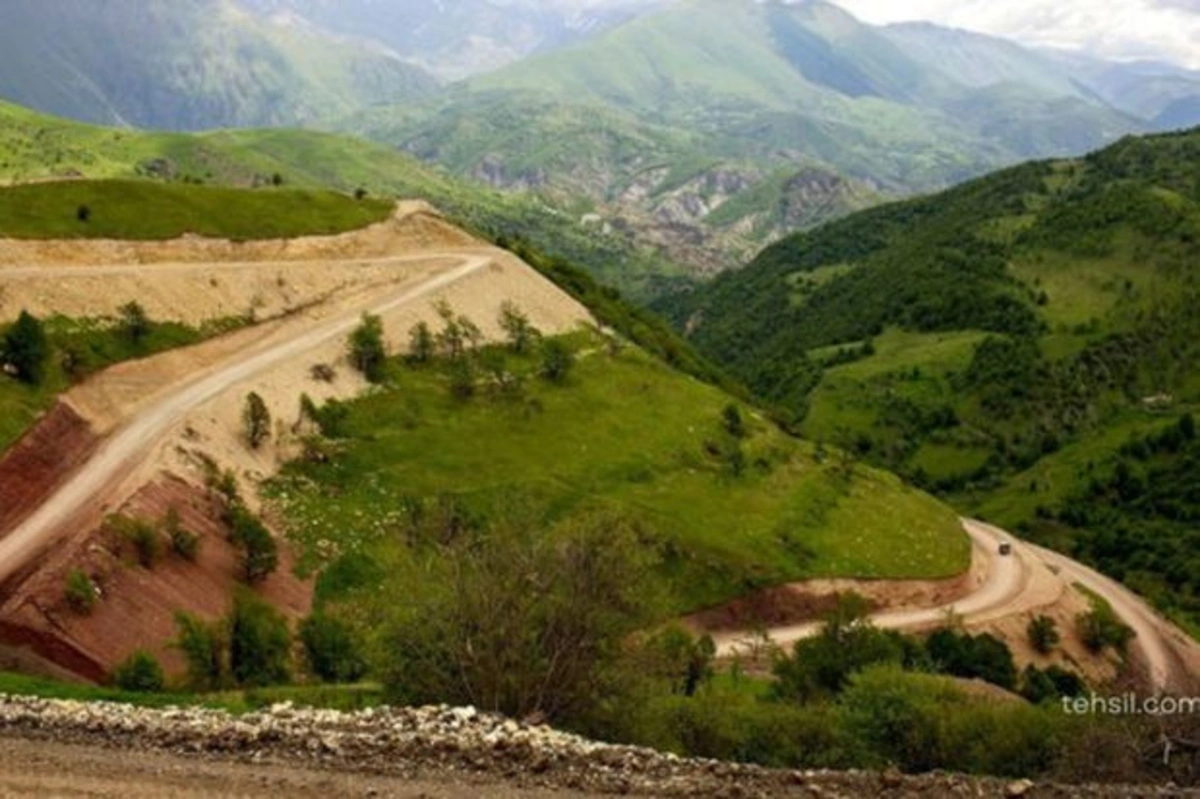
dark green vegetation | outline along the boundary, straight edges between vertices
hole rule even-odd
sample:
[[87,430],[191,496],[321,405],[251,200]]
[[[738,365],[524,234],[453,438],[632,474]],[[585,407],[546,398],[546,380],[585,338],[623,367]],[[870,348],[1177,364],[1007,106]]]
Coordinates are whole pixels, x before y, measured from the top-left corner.
[[219,187],[161,183],[143,180],[101,180],[38,183],[0,189],[0,237],[35,239],[105,238],[139,240],[160,240],[178,237],[186,233],[239,240],[271,239],[348,232],[386,219],[392,209],[392,202],[375,199],[358,200],[332,191],[274,189],[255,191]]
[[[43,321],[27,318],[0,329],[0,362],[18,366],[17,375],[0,374],[0,452],[6,450],[39,415],[53,405],[55,398],[76,382],[111,364],[198,342],[207,337],[227,332],[247,323],[246,319],[217,320],[198,329],[176,323],[145,321],[145,327],[135,339],[129,335],[129,328],[121,320],[111,319],[80,320],[56,317]],[[44,344],[37,345],[39,329],[44,335]]]
[[182,4],[168,0],[109,0],[103,3],[71,3],[69,8],[31,0],[11,0],[5,4],[5,24],[0,32],[0,96],[53,113],[98,123],[181,130],[239,126],[295,124],[322,115],[345,113],[377,102],[401,102],[428,95],[437,89],[437,82],[421,70],[384,51],[329,36],[315,28],[254,18],[229,0],[195,0]]
[[1200,253],[1200,131],[1124,141],[1079,161],[1029,163],[937,195],[875,209],[770,247],[750,266],[667,304],[679,323],[693,322],[692,342],[786,414],[809,439],[834,442],[957,500],[960,507],[1010,525],[1126,579],[1185,621],[1196,622],[1194,436],[1188,414],[1199,398],[1196,260]]
[[[457,223],[488,238],[522,238],[553,255],[579,263],[609,283],[645,295],[680,272],[660,257],[634,244],[622,233],[585,229],[531,195],[500,192],[449,177],[391,149],[342,136],[289,130],[225,131],[193,135],[137,132],[94,127],[45,116],[0,101],[0,179],[24,181],[70,176],[120,179],[120,185],[73,181],[65,186],[20,187],[38,197],[63,200],[66,206],[49,208],[49,219],[19,222],[25,211],[10,199],[10,213],[0,214],[0,228],[23,225],[37,235],[78,235],[120,222],[128,230],[153,233],[173,224],[184,229],[202,222],[232,235],[262,239],[273,225],[281,232],[318,232],[335,223],[340,230],[376,213],[383,197],[425,198]],[[265,212],[266,228],[253,216],[236,218],[211,207],[222,192],[190,184],[245,187],[272,187],[277,176],[291,193],[274,188],[228,197],[233,206],[248,213]],[[131,209],[134,198],[150,196],[160,189],[126,185],[129,178],[144,178],[171,185],[161,189],[165,216],[144,211],[141,217],[114,217],[114,208]],[[357,201],[330,195],[330,190],[366,195]],[[83,193],[101,191],[110,203],[96,203]],[[312,217],[313,206],[323,206],[333,220]],[[197,214],[197,218],[171,218],[185,212]],[[79,219],[80,209],[89,210],[87,223]]]

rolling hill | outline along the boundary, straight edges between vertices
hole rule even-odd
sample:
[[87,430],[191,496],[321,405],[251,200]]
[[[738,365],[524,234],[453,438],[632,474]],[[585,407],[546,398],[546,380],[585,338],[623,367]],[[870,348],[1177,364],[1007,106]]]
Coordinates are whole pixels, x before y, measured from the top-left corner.
[[[965,184],[945,193],[873,209],[768,248],[755,262],[667,305],[698,347],[788,412],[805,435],[848,447],[1003,523],[1027,529],[1124,579],[1196,625],[1195,490],[1184,487],[1195,473],[1190,416],[1199,400],[1195,260],[1200,251],[1200,129],[1185,133],[1125,139],[1084,159],[1033,162]],[[1168,500],[1162,485],[1178,487]]]
[[488,236],[527,240],[542,250],[585,266],[609,283],[643,296],[680,271],[653,252],[636,245],[623,232],[588,229],[532,196],[514,192],[502,193],[468,180],[455,179],[391,149],[344,136],[297,130],[240,130],[196,134],[139,132],[88,125],[51,117],[0,100],[0,182],[28,182],[55,179],[136,177],[176,183],[204,183],[236,187],[271,187],[278,179],[286,188],[335,189],[349,193],[362,189],[372,196],[399,196],[425,199],[464,224]]

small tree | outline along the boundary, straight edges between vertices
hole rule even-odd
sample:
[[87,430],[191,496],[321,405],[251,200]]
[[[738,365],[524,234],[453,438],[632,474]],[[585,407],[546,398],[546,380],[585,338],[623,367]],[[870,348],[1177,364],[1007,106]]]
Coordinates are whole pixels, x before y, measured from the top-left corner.
[[1040,615],[1031,620],[1027,628],[1028,639],[1034,650],[1043,655],[1047,655],[1057,646],[1061,639],[1060,635],[1057,629],[1057,624],[1053,618],[1045,615]]
[[384,341],[382,321],[380,317],[364,313],[360,326],[351,335],[349,345],[351,363],[364,375],[369,382],[376,383],[383,382],[386,359],[386,351]]
[[544,341],[542,348],[542,358],[540,370],[541,376],[552,383],[561,384],[566,381],[574,365],[574,354],[570,347],[560,339],[555,338]]
[[143,307],[137,301],[131,301],[120,308],[120,325],[124,334],[134,346],[139,346],[150,332],[151,323]]
[[422,321],[412,327],[409,336],[409,359],[412,363],[423,364],[430,362],[435,355],[435,343],[434,336],[428,324]]
[[257,450],[266,441],[270,438],[271,415],[265,402],[259,394],[251,392],[246,398],[243,414],[243,427],[247,442],[251,448]]
[[476,389],[476,372],[474,364],[468,358],[456,358],[451,360],[448,368],[449,386],[451,394],[455,399],[466,400],[474,396]]
[[76,613],[83,615],[90,614],[97,602],[98,598],[94,583],[86,573],[78,569],[73,569],[68,576],[65,588],[65,597],[68,604]]
[[746,427],[740,409],[735,405],[731,403],[725,407],[722,413],[722,422],[725,429],[729,434],[735,438],[741,439],[746,436]]
[[327,682],[336,683],[355,683],[366,674],[367,666],[351,628],[341,620],[325,614],[317,613],[306,619],[302,624],[299,631],[310,669],[314,675]]
[[1111,646],[1120,653],[1124,653],[1129,642],[1135,635],[1134,630],[1122,622],[1107,603],[1096,602],[1092,611],[1078,616],[1076,620],[1078,632],[1081,640],[1090,651],[1097,654]]
[[225,641],[224,630],[219,622],[208,623],[194,615],[180,612],[176,616],[177,637],[172,645],[182,653],[186,663],[189,685],[196,690],[210,690],[221,687],[225,672]]
[[193,562],[197,559],[200,541],[199,536],[183,528],[181,519],[176,507],[171,507],[167,512],[163,521],[163,528],[174,552],[185,560]]
[[238,592],[228,620],[230,664],[231,673],[237,684],[244,686],[266,686],[288,681],[291,638],[286,619],[274,607],[245,590]]
[[126,691],[141,693],[152,693],[161,691],[164,685],[164,675],[162,667],[154,656],[143,650],[138,650],[114,669],[112,677],[113,683],[119,688]]
[[18,379],[31,385],[38,385],[45,375],[45,366],[49,353],[49,343],[42,321],[23,310],[17,320],[6,333],[4,339],[4,358],[14,369]]
[[540,334],[532,325],[527,315],[523,312],[512,302],[505,302],[502,306],[499,320],[501,328],[505,331],[511,349],[517,354],[523,354],[528,352]]
[[259,584],[278,568],[278,545],[274,538],[260,519],[240,504],[231,509],[232,542],[243,549],[242,567],[244,580],[249,584]]

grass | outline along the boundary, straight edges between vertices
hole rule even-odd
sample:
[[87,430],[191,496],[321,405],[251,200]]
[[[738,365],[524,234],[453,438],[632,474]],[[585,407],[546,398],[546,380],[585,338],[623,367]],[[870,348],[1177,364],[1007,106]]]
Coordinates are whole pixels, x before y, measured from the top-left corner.
[[[742,443],[745,471],[735,475],[726,456],[735,443],[720,425],[721,410],[732,400],[715,388],[677,374],[635,348],[613,355],[597,350],[581,360],[568,385],[559,387],[531,378],[520,401],[484,395],[466,403],[451,398],[440,369],[404,369],[394,387],[352,402],[341,453],[328,465],[292,464],[272,489],[311,568],[321,566],[328,552],[365,555],[396,546],[408,500],[451,495],[487,512],[517,502],[531,505],[549,521],[601,507],[639,519],[668,556],[664,565],[677,610],[716,604],[758,587],[811,577],[932,578],[962,573],[969,560],[967,540],[951,510],[883,473],[857,466],[837,453],[818,453],[812,445],[790,438],[758,417],[750,417],[750,434]],[[531,364],[510,358],[509,369],[527,370]],[[578,346],[594,351],[596,341],[576,340]]]
[[393,205],[386,200],[357,199],[331,191],[277,189],[250,190],[133,180],[86,180],[19,185],[0,189],[0,236],[30,239],[106,238],[142,240],[164,240],[190,234],[239,240],[286,238],[308,235],[343,233],[386,219]]
[[[152,323],[146,336],[136,344],[110,319],[72,319],[64,317],[55,317],[45,321],[47,334],[52,350],[47,366],[47,374],[39,385],[33,387],[0,372],[0,454],[10,446],[77,380],[115,363],[197,343],[207,338],[227,332],[248,323],[243,317],[215,320],[197,328],[175,323]],[[73,374],[68,374],[62,366],[65,353],[71,353],[78,364]]]

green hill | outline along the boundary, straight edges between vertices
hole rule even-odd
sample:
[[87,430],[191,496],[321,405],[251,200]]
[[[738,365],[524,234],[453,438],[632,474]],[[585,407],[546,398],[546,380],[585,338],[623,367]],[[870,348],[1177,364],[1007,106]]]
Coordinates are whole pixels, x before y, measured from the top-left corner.
[[[697,346],[792,416],[806,437],[838,443],[955,499],[960,507],[1027,530],[1122,577],[1167,607],[1196,621],[1196,523],[1200,509],[1191,488],[1169,499],[1158,493],[1165,482],[1186,487],[1193,457],[1184,441],[1162,446],[1143,440],[1175,425],[1200,401],[1196,263],[1200,248],[1200,130],[1182,134],[1126,140],[1081,160],[1028,163],[934,196],[878,208],[776,244],[742,271],[723,276],[694,294],[667,304],[679,323],[687,325]],[[1101,497],[1122,474],[1127,495],[1131,473],[1141,488],[1108,510],[1121,521],[1079,511],[1086,498]],[[1125,444],[1146,457],[1138,461],[1121,452]]]
[[25,182],[56,178],[141,178],[170,183],[245,187],[272,186],[277,176],[286,188],[318,190],[333,189],[349,193],[365,188],[372,197],[394,196],[425,199],[462,224],[487,236],[526,239],[544,251],[586,266],[606,282],[638,294],[647,294],[658,281],[668,280],[679,271],[652,251],[634,245],[623,232],[588,229],[529,194],[499,192],[467,180],[455,179],[387,147],[343,136],[296,130],[219,131],[199,134],[151,133],[99,127],[54,118],[0,101],[0,181]]

